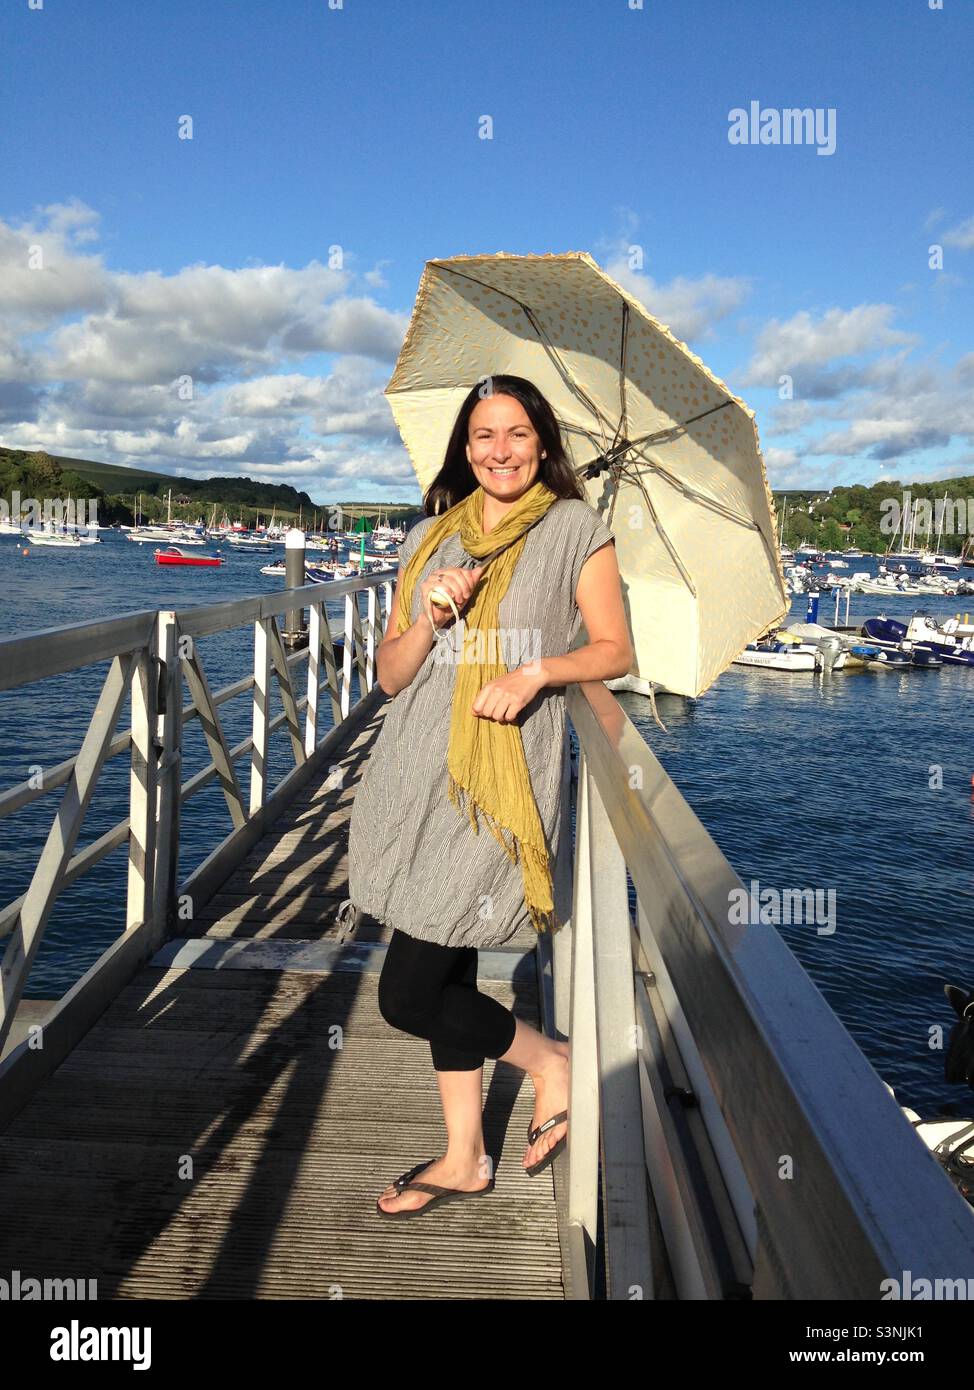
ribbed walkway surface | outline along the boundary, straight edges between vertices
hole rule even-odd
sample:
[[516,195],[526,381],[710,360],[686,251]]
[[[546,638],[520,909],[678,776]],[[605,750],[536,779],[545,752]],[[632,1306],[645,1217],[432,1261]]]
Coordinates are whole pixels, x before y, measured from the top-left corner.
[[[485,1136],[498,1176],[494,1193],[397,1223],[375,1213],[376,1196],[399,1173],[444,1151],[445,1131],[428,1044],[391,1029],[377,1012],[376,993],[385,929],[367,919],[353,941],[338,941],[333,914],[345,892],[347,824],[354,788],[383,716],[383,706],[335,764],[344,769],[306,790],[190,927],[195,934],[171,943],[135,978],[0,1138],[0,1270],[41,1278],[97,1278],[99,1298],[562,1298],[563,1292],[551,1169],[531,1180],[520,1167],[534,1102],[530,1080],[514,1068],[488,1060],[485,1067]],[[533,933],[514,949],[481,953],[480,985],[528,1021],[539,1023]]]

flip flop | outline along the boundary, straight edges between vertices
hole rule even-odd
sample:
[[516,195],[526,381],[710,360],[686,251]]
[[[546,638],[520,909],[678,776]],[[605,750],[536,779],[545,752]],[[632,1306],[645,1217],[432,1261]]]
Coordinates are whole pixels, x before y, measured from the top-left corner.
[[447,1188],[414,1180],[416,1175],[437,1160],[433,1159],[422,1162],[395,1180],[394,1184],[400,1192],[408,1188],[414,1188],[434,1195],[432,1200],[416,1208],[407,1208],[400,1211],[388,1211],[376,1202],[376,1209],[380,1216],[396,1219],[417,1217],[441,1203],[453,1200],[484,1195],[494,1189],[495,1181],[493,1176],[484,1188],[470,1191]]
[[[567,1133],[545,1154],[542,1160],[524,1170],[530,1176],[535,1176],[545,1169],[563,1149],[567,1142]],[[543,1133],[559,1124],[568,1120],[568,1114],[567,1110],[552,1117],[536,1128],[528,1127],[528,1141],[529,1145],[533,1144]]]

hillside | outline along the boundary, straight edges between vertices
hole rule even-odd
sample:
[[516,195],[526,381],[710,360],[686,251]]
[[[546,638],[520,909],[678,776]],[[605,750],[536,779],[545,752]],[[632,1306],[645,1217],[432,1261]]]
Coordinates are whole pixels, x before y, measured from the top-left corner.
[[[21,498],[70,497],[96,500],[99,521],[109,524],[134,522],[137,497],[143,522],[166,519],[168,491],[171,487],[173,519],[195,521],[201,514],[205,521],[216,503],[218,521],[225,510],[231,518],[252,526],[258,519],[266,523],[274,512],[279,523],[301,520],[306,526],[338,504],[314,503],[308,494],[287,484],[258,482],[246,477],[217,476],[206,479],[184,478],[92,461],[49,455],[44,450],[28,451],[0,447],[0,492],[9,502],[13,491],[20,491]],[[374,502],[339,504],[352,518],[386,516],[392,520],[417,515],[421,509],[419,503],[388,506]]]
[[[974,526],[974,477],[967,476],[935,481],[919,482],[886,480],[868,487],[860,484],[834,488],[829,492],[786,490],[774,493],[779,528],[783,509],[787,506],[784,541],[791,546],[809,540],[824,550],[836,550],[853,544],[872,553],[884,553],[891,543],[896,546],[896,532],[890,528],[890,519],[896,520],[906,508],[908,532],[910,510],[917,505],[916,544],[926,544],[928,529],[931,543],[936,543],[941,514],[944,510],[942,548],[958,552],[969,534],[968,523]],[[945,492],[948,505],[942,508]],[[895,511],[889,504],[896,501]]]

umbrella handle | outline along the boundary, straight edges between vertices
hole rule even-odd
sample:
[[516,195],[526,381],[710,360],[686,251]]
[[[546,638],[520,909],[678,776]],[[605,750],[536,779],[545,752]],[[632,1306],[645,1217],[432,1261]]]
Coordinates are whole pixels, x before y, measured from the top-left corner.
[[452,596],[444,590],[439,588],[433,588],[427,596],[427,615],[434,629],[434,634],[438,636],[439,631],[433,621],[431,609],[431,604],[435,603],[437,607],[444,609],[448,607],[452,609],[455,619],[459,623],[460,615]]

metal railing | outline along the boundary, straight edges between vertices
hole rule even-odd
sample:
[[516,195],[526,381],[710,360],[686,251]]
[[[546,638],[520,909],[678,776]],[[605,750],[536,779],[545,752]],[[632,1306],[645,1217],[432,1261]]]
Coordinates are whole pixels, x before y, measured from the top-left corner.
[[[721,1298],[881,1300],[886,1279],[974,1279],[974,1213],[924,1145],[876,1072],[772,925],[733,925],[730,905],[744,886],[613,695],[601,682],[568,686],[566,706],[579,740],[572,926],[544,944],[550,1014],[556,1032],[572,1038],[571,1135],[559,1198],[568,1296],[592,1297],[602,1170],[605,1287],[608,1298]],[[630,913],[627,871],[635,892],[636,921]]]
[[[973,1213],[923,1145],[862,1053],[773,927],[730,925],[728,901],[741,882],[613,696],[600,681],[567,687],[567,709],[579,739],[571,928],[538,939],[547,1025],[572,1040],[570,1145],[555,1170],[567,1292],[576,1299],[594,1296],[596,1255],[602,1254],[607,1297],[879,1299],[882,1278],[974,1278]],[[127,842],[124,931],[44,1019],[44,1048],[23,1041],[0,1062],[0,1129],[21,1108],[132,976],[177,929],[177,902],[206,903],[307,779],[376,703],[374,657],[381,626],[392,605],[392,580],[374,574],[188,610],[140,613],[0,642],[0,690],[11,690],[106,661],[111,663],[79,753],[0,795],[0,818],[65,787],[27,892],[0,911],[0,936],[10,937],[2,965],[0,1044],[6,1038],[53,907],[62,889]],[[180,810],[187,800],[216,779],[231,822],[228,836],[180,883]],[[123,754],[129,756],[129,815],[76,854],[78,834],[104,764]],[[253,630],[253,669],[232,684],[210,691],[199,639],[243,627]],[[189,721],[199,721],[211,759],[199,772],[183,777],[183,730]],[[251,691],[250,736],[231,746],[219,710]],[[268,770],[269,740],[276,729],[287,729],[294,766],[272,790]],[[278,619],[307,607],[309,646],[287,656]],[[324,602],[345,597],[342,663],[339,672]],[[115,732],[127,690],[131,692],[131,728]],[[331,701],[332,728],[320,730],[322,691]],[[298,666],[306,661],[306,693],[297,695]],[[249,755],[247,794],[237,764]],[[270,714],[275,678],[283,709]],[[351,704],[353,670],[359,672],[359,701]],[[368,601],[364,627],[358,604],[364,590]]]
[[[43,1048],[23,1041],[0,1061],[0,1126],[4,1125],[83,1034],[117,991],[175,929],[177,902],[204,903],[346,732],[349,717],[363,713],[375,686],[375,650],[391,608],[393,583],[386,570],[349,578],[185,610],[149,611],[0,641],[0,691],[11,691],[109,661],[110,666],[78,753],[0,794],[0,820],[63,787],[63,792],[26,893],[0,908],[0,939],[9,937],[0,970],[0,1050],[6,1041],[51,914],[62,890],[127,841],[128,847],[124,931],[43,1020]],[[179,882],[180,812],[186,801],[217,779],[230,817],[230,833],[183,882]],[[76,854],[75,847],[102,770],[110,759],[130,754],[129,814]],[[253,629],[253,667],[246,676],[216,691],[210,690],[199,639],[243,627]],[[230,747],[220,706],[252,691],[251,734]],[[199,721],[209,753],[210,763],[183,780],[183,730],[188,721]],[[271,793],[268,759],[271,735],[280,727],[288,730],[294,767]],[[278,620],[307,608],[309,614],[307,646],[286,655]],[[339,640],[331,630],[325,604],[345,597],[344,627]],[[115,732],[127,694],[131,695],[131,727]],[[323,691],[331,706],[331,728],[320,730]],[[236,765],[249,754],[249,785],[246,795]],[[270,715],[274,680],[283,705],[280,714]],[[358,672],[360,699],[352,709],[352,671]],[[306,662],[306,692],[298,695],[299,666]],[[358,598],[364,590],[367,602],[364,626]],[[341,670],[334,653],[341,640]]]

